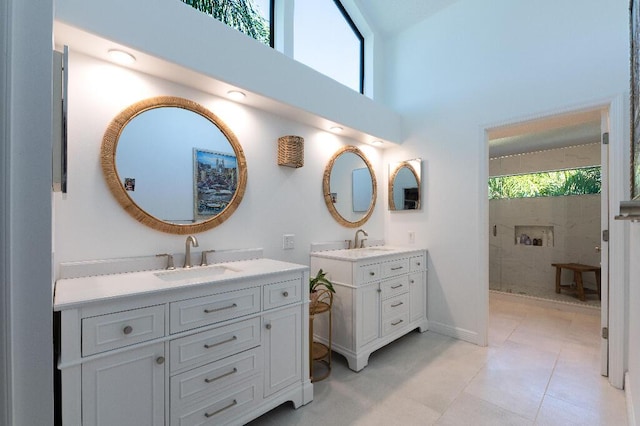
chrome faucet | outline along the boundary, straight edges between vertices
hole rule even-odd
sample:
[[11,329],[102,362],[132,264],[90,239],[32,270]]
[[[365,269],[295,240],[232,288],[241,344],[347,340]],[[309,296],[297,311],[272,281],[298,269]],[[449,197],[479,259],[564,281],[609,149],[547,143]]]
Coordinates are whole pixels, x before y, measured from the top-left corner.
[[189,236],[186,238],[185,249],[185,255],[184,268],[190,268],[192,267],[191,260],[191,255],[190,250],[191,246],[195,247],[199,247],[198,241],[195,236]]
[[356,231],[354,242],[354,247],[352,248],[362,248],[363,246],[364,240],[361,241],[359,246],[359,234],[362,233],[363,233],[364,236],[368,236],[368,233],[362,229],[360,229]]

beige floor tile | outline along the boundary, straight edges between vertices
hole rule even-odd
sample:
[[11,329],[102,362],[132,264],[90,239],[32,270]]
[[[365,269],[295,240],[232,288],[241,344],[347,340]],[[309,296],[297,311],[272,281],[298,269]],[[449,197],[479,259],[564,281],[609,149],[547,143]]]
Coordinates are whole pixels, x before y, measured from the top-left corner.
[[572,319],[549,315],[549,310],[545,310],[539,314],[528,314],[517,329],[525,332],[529,331],[534,333],[541,334],[557,338],[564,338],[568,333],[571,322]]
[[372,354],[368,366],[358,373],[349,370],[345,358],[335,354],[333,368],[329,378],[314,385],[314,401],[296,410],[286,403],[250,423],[250,425],[280,426],[405,425],[533,425],[627,425],[624,392],[614,388],[599,374],[600,360],[599,316],[574,311],[564,312],[547,305],[523,304],[490,298],[489,347],[482,347],[431,332],[409,334]]
[[440,413],[444,413],[451,404],[471,381],[479,371],[479,367],[457,361],[438,362],[433,365],[425,366],[422,370],[414,371],[411,378],[398,390],[397,394],[420,403],[431,408]]
[[509,341],[521,344],[538,350],[542,350],[550,353],[559,354],[565,343],[563,339],[559,339],[555,337],[529,330],[518,328],[509,336]]
[[538,426],[583,426],[587,425],[592,426],[623,426],[627,424],[625,409],[618,413],[612,413],[613,416],[606,412],[602,412],[596,407],[583,408],[547,395],[544,399],[535,423]]
[[547,383],[552,373],[541,370],[515,371],[503,370],[493,371],[484,369],[476,376],[465,390],[465,392],[532,421],[535,420],[538,410],[544,396]]
[[441,417],[440,413],[414,400],[406,398],[396,394],[390,394],[389,396],[368,411],[364,413],[356,420],[355,425],[370,426],[409,426],[432,425]]
[[467,393],[463,393],[458,397],[447,411],[436,423],[436,425],[443,426],[467,426],[471,425],[478,426],[521,426],[532,425],[533,422],[516,414]]

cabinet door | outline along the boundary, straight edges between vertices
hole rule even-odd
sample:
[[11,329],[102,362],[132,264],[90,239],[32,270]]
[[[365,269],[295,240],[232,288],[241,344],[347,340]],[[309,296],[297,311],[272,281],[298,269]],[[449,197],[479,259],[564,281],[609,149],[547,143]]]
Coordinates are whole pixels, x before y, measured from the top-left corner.
[[365,286],[357,289],[357,312],[356,325],[357,329],[356,338],[356,349],[357,349],[378,338],[380,326],[380,289],[379,284]]
[[419,273],[414,273],[409,276],[410,300],[410,322],[426,318],[426,291],[425,272],[417,272]]
[[158,343],[153,345],[120,353],[91,361],[82,365],[82,408],[83,426],[98,425],[164,425],[164,379],[165,375],[164,344]]
[[288,386],[302,379],[302,322],[301,306],[291,308],[272,313],[265,314],[263,318],[264,326],[265,369],[264,374],[265,382],[264,393],[265,397]]

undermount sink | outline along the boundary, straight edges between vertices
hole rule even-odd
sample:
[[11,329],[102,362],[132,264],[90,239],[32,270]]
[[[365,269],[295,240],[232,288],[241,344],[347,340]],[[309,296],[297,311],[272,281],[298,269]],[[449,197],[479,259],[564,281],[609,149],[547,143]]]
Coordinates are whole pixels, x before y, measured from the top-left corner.
[[221,275],[231,274],[240,272],[240,270],[223,265],[217,265],[213,266],[197,267],[187,269],[182,269],[167,271],[157,272],[153,275],[165,281],[178,281],[188,279],[195,279],[219,277]]
[[371,251],[391,251],[398,250],[390,247],[378,246],[373,246],[371,247],[366,247],[358,249],[356,250]]

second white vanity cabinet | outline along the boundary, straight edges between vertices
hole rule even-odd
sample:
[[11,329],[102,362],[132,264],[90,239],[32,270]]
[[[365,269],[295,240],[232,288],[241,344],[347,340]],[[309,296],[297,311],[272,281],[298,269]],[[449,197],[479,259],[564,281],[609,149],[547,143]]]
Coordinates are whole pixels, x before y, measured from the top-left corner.
[[176,271],[175,280],[165,273],[144,272],[59,280],[56,284],[54,308],[56,314],[62,421],[64,425],[161,425],[242,424],[289,400],[297,407],[312,401],[313,389],[309,379],[308,346],[308,269],[304,266],[264,259],[232,263],[237,271],[227,276],[199,277],[197,282],[181,276],[186,270]]
[[[371,353],[407,333],[417,328],[422,332],[427,330],[428,325],[426,316],[427,296],[427,252],[423,250],[415,250],[382,246],[362,249],[320,251],[311,253],[310,267],[313,275],[321,268],[333,284],[336,291],[333,301],[333,314],[332,349],[346,357],[350,370],[359,371],[366,366]],[[328,341],[328,324],[320,318],[317,325],[314,324],[314,338],[324,343]]]

